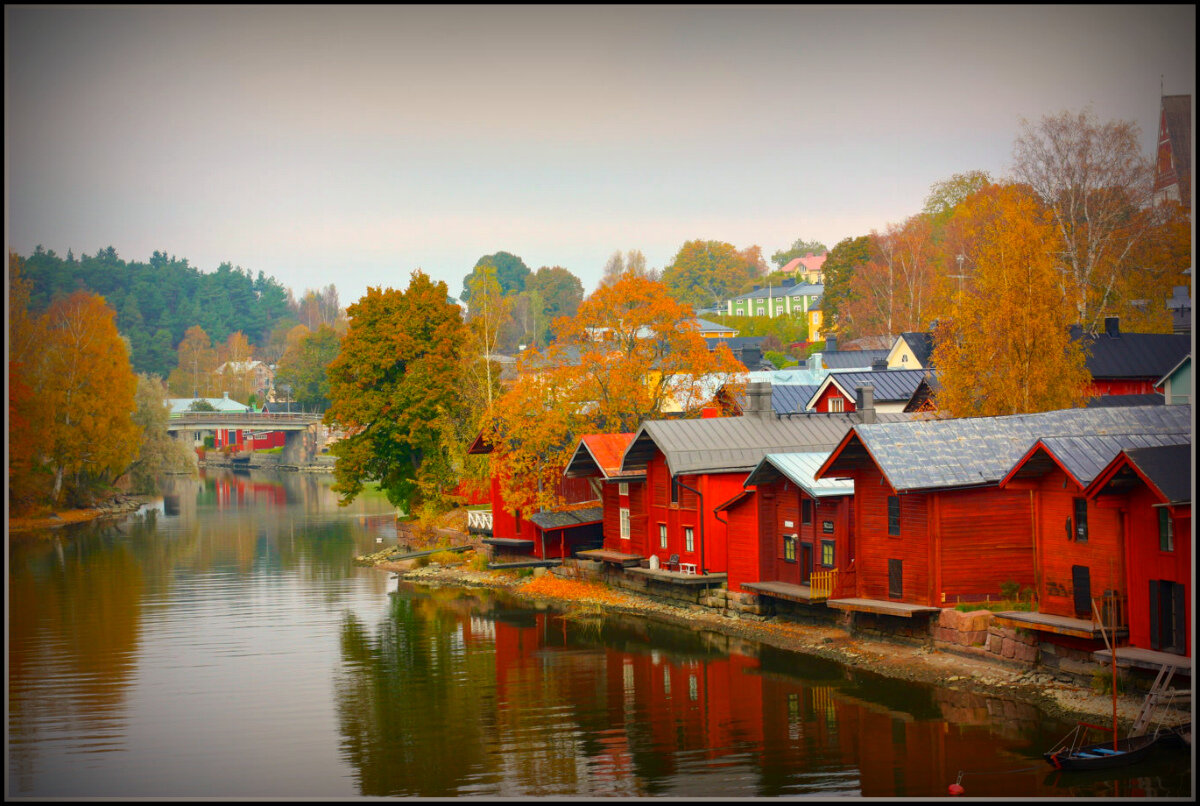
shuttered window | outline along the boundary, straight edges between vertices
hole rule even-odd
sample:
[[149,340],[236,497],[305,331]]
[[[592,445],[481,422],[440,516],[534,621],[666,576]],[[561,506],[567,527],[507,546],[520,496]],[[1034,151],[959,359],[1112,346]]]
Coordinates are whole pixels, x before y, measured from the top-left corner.
[[888,496],[887,502],[888,534],[891,536],[899,536],[901,532],[900,527],[900,502],[898,496]]
[[1169,552],[1174,550],[1174,544],[1173,523],[1170,512],[1164,507],[1158,508],[1158,514],[1160,545],[1160,550]]

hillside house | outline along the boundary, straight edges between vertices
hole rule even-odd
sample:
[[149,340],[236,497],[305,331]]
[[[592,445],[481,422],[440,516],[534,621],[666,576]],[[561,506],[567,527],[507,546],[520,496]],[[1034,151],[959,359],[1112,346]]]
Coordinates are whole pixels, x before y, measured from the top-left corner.
[[858,389],[870,387],[872,395],[871,402],[877,411],[883,413],[898,413],[906,411],[915,394],[929,373],[922,369],[900,370],[890,370],[880,361],[875,369],[864,371],[832,371],[809,397],[804,406],[805,410],[824,412],[851,412],[857,410]]
[[783,316],[805,316],[810,308],[823,295],[823,286],[806,283],[797,284],[793,278],[785,278],[779,286],[768,285],[767,287],[755,286],[750,291],[727,300],[725,314],[733,316],[767,317],[771,318]]

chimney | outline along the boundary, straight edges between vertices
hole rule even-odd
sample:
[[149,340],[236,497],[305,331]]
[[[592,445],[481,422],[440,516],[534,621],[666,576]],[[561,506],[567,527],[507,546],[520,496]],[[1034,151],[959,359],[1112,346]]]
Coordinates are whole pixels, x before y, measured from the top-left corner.
[[875,359],[872,364],[872,371],[876,371],[887,370],[888,366],[886,359]]
[[871,424],[876,422],[876,412],[874,406],[873,395],[874,389],[872,385],[868,384],[863,386],[859,386],[856,391],[856,408],[861,420],[862,424]]
[[1112,338],[1120,338],[1119,325],[1119,317],[1105,317],[1105,334]]
[[825,352],[833,352],[837,351],[837,337],[834,335],[827,335],[825,341]]
[[747,406],[744,412],[745,416],[751,416],[761,419],[768,419],[773,417],[774,411],[771,401],[772,395],[772,386],[770,381],[756,382],[747,384],[746,391]]

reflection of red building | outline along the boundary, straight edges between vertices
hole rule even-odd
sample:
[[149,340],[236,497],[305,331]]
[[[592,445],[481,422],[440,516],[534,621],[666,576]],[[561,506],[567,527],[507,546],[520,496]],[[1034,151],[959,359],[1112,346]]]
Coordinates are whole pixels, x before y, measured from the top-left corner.
[[270,506],[285,506],[287,502],[286,489],[280,484],[253,481],[230,474],[219,477],[214,480],[214,490],[218,508],[235,508],[250,504],[266,504]]

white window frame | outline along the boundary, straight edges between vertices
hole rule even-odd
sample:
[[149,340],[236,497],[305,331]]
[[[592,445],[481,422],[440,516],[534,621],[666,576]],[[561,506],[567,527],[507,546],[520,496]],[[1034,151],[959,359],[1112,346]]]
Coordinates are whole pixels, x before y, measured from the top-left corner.
[[630,511],[628,507],[620,507],[619,512],[620,540],[630,540]]
[[685,552],[695,552],[694,541],[694,527],[688,526],[684,527],[685,547]]
[[828,411],[831,413],[839,413],[844,412],[844,401],[842,397],[837,395],[829,397],[828,406]]
[[618,485],[618,494],[621,496],[628,496],[629,492],[629,486],[627,482],[620,482]]
[[665,549],[668,547],[667,525],[663,523],[659,523],[659,534],[660,548]]

